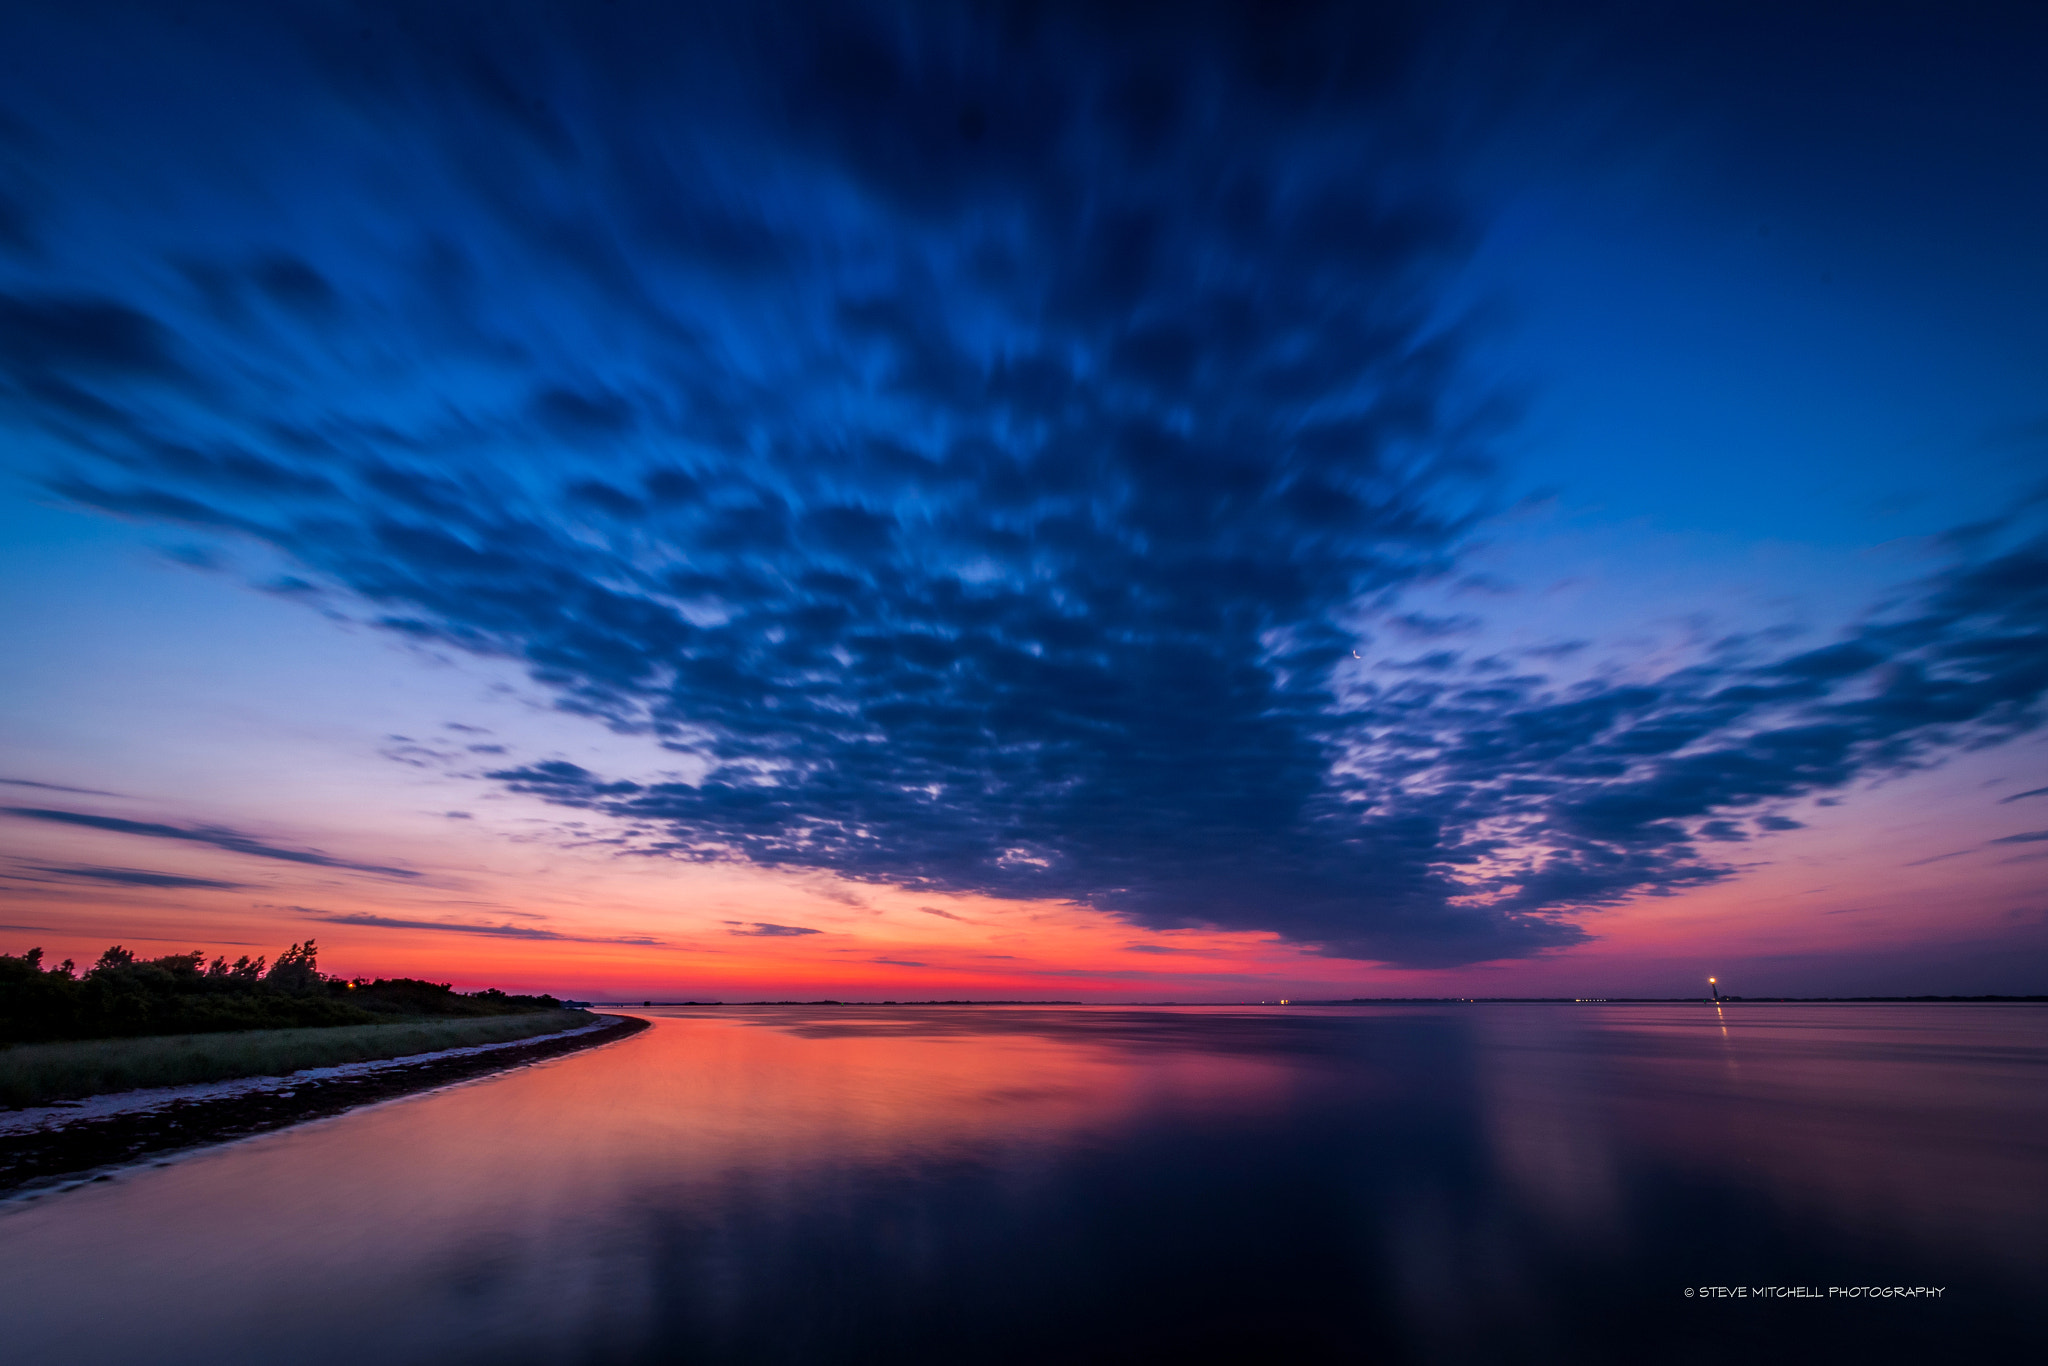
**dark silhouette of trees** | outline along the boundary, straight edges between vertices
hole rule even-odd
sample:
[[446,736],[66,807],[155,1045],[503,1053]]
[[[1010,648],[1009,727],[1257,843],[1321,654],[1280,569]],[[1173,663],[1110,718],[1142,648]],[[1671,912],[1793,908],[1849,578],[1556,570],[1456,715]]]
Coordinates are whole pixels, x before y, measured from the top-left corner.
[[302,945],[296,942],[280,955],[263,980],[274,991],[302,994],[316,991],[324,984],[317,968],[317,952],[315,942],[309,939]]
[[271,964],[244,955],[231,964],[219,955],[208,965],[201,950],[144,960],[118,944],[107,949],[89,971],[79,974],[70,960],[45,970],[40,947],[17,957],[0,954],[0,1043],[372,1023],[400,1018],[497,1015],[560,1008],[553,997],[509,995],[495,989],[472,994],[456,993],[450,984],[407,979],[347,980],[319,973],[315,941],[293,944]]

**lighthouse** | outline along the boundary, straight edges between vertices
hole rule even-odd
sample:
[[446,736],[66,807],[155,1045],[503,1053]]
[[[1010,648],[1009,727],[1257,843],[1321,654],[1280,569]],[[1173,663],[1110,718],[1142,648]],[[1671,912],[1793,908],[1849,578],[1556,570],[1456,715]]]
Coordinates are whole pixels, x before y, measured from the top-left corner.
[[1712,994],[1713,1002],[1718,1005],[1722,1002],[1718,992],[1717,979],[1710,976],[1708,980]]

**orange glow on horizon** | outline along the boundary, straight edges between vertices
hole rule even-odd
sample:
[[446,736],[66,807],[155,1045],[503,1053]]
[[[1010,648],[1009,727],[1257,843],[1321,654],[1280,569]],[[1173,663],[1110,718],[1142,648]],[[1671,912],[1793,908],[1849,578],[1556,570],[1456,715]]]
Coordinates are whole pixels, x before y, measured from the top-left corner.
[[[1988,955],[2012,940],[2014,898],[2032,894],[2030,864],[1989,864],[1961,892],[1939,858],[1965,837],[1936,825],[1895,844],[1880,867],[1871,862],[1873,830],[1890,839],[1888,808],[1906,822],[1909,794],[1878,793],[1858,820],[1833,814],[1769,847],[1774,857],[1722,882],[1574,915],[1592,941],[1523,960],[1411,970],[1323,956],[1265,933],[1146,929],[1082,905],[929,894],[809,873],[619,857],[607,845],[566,846],[535,833],[540,805],[507,801],[484,818],[426,827],[366,800],[340,809],[289,790],[280,795],[272,827],[279,844],[365,851],[357,857],[422,871],[409,879],[271,860],[99,830],[0,820],[0,839],[21,864],[148,869],[196,881],[191,887],[115,886],[25,878],[12,881],[0,952],[36,947],[86,966],[110,943],[150,956],[185,951],[273,956],[292,941],[318,939],[323,970],[345,976],[404,976],[604,1000],[920,1000],[1241,1001],[1389,996],[1686,995],[1711,963],[1739,974],[1748,994],[1800,993],[1800,962],[1831,963],[1851,952],[1911,962],[1928,949],[1982,941]],[[1772,983],[1754,964],[1787,964]]]

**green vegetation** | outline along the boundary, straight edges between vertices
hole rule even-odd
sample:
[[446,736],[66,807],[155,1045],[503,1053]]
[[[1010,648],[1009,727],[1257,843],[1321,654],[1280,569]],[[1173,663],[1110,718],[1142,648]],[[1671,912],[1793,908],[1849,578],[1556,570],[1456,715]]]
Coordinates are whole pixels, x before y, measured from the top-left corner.
[[449,984],[408,979],[346,980],[319,974],[315,942],[291,945],[272,965],[244,956],[232,964],[217,956],[209,966],[200,950],[143,961],[120,946],[109,947],[92,968],[79,975],[70,959],[45,971],[39,947],[19,957],[0,955],[0,1045],[161,1035],[368,1025],[409,1017],[494,1017],[560,1009],[560,1002],[551,996],[514,996],[495,990],[456,994]]
[[337,1027],[319,1027],[29,1044],[0,1049],[0,1106],[19,1107],[131,1089],[284,1074],[301,1069],[391,1058],[443,1049],[517,1040],[558,1032],[593,1022],[594,1017],[583,1011],[554,1010],[471,1018],[449,1018]]

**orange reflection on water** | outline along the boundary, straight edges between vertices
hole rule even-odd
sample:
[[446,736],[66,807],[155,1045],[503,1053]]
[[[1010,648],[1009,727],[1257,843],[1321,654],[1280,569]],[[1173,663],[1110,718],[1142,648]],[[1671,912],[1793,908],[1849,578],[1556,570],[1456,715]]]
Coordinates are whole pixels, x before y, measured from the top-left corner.
[[[601,1152],[584,1131],[576,1144],[610,1169],[657,1168],[672,1178],[691,1178],[742,1167],[926,1158],[967,1146],[1070,1142],[1078,1130],[1109,1129],[1147,1112],[1259,1111],[1275,1104],[1287,1075],[1261,1058],[1176,1050],[1144,1055],[1113,1048],[1076,1048],[1072,1037],[986,1030],[993,1015],[1024,1022],[1045,1012],[996,1008],[917,1011],[845,1007],[641,1012],[656,1019],[650,1038],[595,1058],[591,1067],[547,1070],[520,1091],[520,1124],[537,1127],[566,1122],[585,1128],[592,1108],[630,1104],[636,1122],[602,1130]],[[465,1117],[458,1103],[443,1123],[460,1133]]]
[[[1289,1071],[1260,1056],[1085,1046],[1030,1031],[985,1032],[996,1010],[841,1010],[650,1011],[652,1030],[614,1045],[220,1149],[110,1185],[87,1187],[0,1215],[0,1304],[45,1307],[10,1324],[21,1359],[217,1361],[218,1343],[234,1342],[237,1361],[303,1360],[305,1323],[321,1324],[320,1360],[375,1354],[400,1337],[414,1360],[475,1351],[475,1318],[449,1310],[471,1300],[497,1340],[590,1353],[607,1323],[628,1334],[658,1308],[638,1276],[647,1258],[637,1216],[648,1207],[726,1209],[740,1192],[763,1212],[815,1197],[822,1172],[967,1161],[1003,1168],[1022,1201],[1064,1152],[1103,1141],[1150,1112],[1219,1120],[1285,1105]],[[333,1314],[340,1305],[375,1306],[375,1314]],[[572,1243],[580,1254],[565,1261],[550,1249]]]

